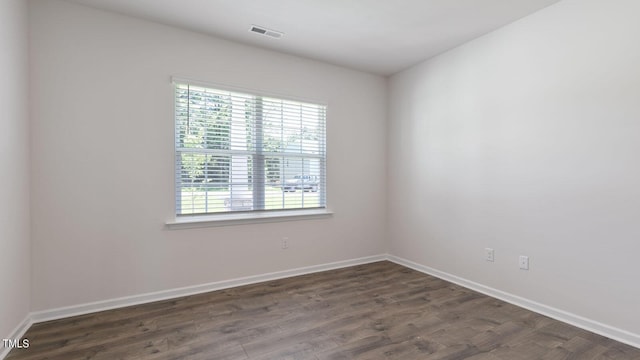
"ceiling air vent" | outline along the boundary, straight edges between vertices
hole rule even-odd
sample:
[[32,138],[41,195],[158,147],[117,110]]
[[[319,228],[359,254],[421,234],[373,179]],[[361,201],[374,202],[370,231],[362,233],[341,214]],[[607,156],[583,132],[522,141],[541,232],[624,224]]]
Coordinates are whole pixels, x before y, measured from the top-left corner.
[[250,29],[250,33],[251,32],[262,35],[267,36],[274,38],[281,38],[283,35],[283,33],[278,31],[267,29],[263,27],[252,25]]

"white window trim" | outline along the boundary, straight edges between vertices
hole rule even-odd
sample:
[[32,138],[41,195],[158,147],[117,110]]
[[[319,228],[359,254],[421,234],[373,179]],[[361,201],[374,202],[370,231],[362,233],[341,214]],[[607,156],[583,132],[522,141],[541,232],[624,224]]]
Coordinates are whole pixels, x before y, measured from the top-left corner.
[[253,88],[227,84],[223,83],[204,81],[195,79],[190,77],[176,76],[171,76],[170,79],[171,84],[178,83],[187,83],[191,85],[225,90],[253,95],[271,97],[287,100],[310,103],[328,107],[328,101],[319,99],[300,96],[294,96],[262,89],[258,88]]
[[171,230],[186,229],[194,228],[227,226],[266,223],[306,220],[325,218],[331,217],[333,212],[325,208],[319,209],[304,209],[256,212],[234,213],[230,213],[215,215],[190,216],[178,217],[171,221],[166,221],[166,227]]
[[[332,217],[334,213],[329,209],[328,199],[327,195],[328,191],[325,188],[325,207],[314,209],[275,210],[261,211],[211,214],[180,216],[174,215],[175,219],[165,222],[166,228],[172,230],[195,228],[227,226],[266,223],[307,220]],[[329,102],[302,97],[285,95],[273,92],[240,87],[218,83],[198,80],[190,77],[178,76],[170,76],[170,84],[181,83],[188,83],[197,86],[208,87],[251,94],[259,94],[262,96],[269,96],[293,101],[306,102],[327,106]],[[177,208],[174,200],[173,212],[177,214]],[[328,156],[325,153],[325,162]],[[325,150],[327,145],[325,137]],[[173,113],[175,117],[175,107]]]

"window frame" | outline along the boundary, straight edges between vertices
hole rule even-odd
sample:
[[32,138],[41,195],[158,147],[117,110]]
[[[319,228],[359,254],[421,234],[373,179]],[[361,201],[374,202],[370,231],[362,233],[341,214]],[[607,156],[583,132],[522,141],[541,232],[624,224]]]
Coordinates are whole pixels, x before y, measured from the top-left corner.
[[[172,76],[171,81],[173,108],[172,117],[173,141],[174,145],[173,158],[174,181],[173,188],[173,218],[165,223],[169,229],[191,228],[195,227],[222,226],[251,223],[259,223],[314,219],[327,217],[334,213],[328,209],[327,182],[327,127],[328,107],[326,102],[289,96],[261,90],[250,89]],[[319,196],[323,206],[311,208],[269,209],[260,209],[244,211],[226,211],[191,214],[179,214],[178,197],[179,184],[181,184],[178,166],[179,149],[178,149],[176,116],[177,104],[176,98],[177,86],[185,84],[212,89],[232,92],[259,97],[267,97],[285,101],[298,102],[324,106],[323,157],[319,157],[321,164],[321,175],[324,179],[324,186]],[[266,182],[262,188],[262,193],[266,188]],[[260,156],[260,150],[256,154]],[[305,157],[301,152],[300,156]],[[256,172],[252,171],[253,176]]]

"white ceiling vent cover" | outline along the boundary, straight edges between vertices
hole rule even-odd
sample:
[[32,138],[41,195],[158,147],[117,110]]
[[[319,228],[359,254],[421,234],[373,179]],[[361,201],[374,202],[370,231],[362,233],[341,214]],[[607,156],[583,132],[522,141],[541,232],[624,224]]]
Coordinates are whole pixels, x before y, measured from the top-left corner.
[[273,30],[268,29],[260,26],[254,25],[253,24],[249,30],[249,31],[258,34],[271,37],[276,39],[281,38],[284,34],[281,32]]

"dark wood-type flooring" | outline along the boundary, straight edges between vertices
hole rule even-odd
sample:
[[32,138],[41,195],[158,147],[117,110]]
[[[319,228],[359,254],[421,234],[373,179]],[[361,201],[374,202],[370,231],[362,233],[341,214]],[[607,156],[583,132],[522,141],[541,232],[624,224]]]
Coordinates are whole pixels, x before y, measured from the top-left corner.
[[13,349],[6,360],[41,359],[71,360],[76,359],[148,359],[313,359],[473,359],[477,360],[566,359],[640,359],[640,350],[461,287],[389,262],[379,262],[370,264],[296,277],[53,321],[33,325],[26,334],[31,346],[27,349]]

